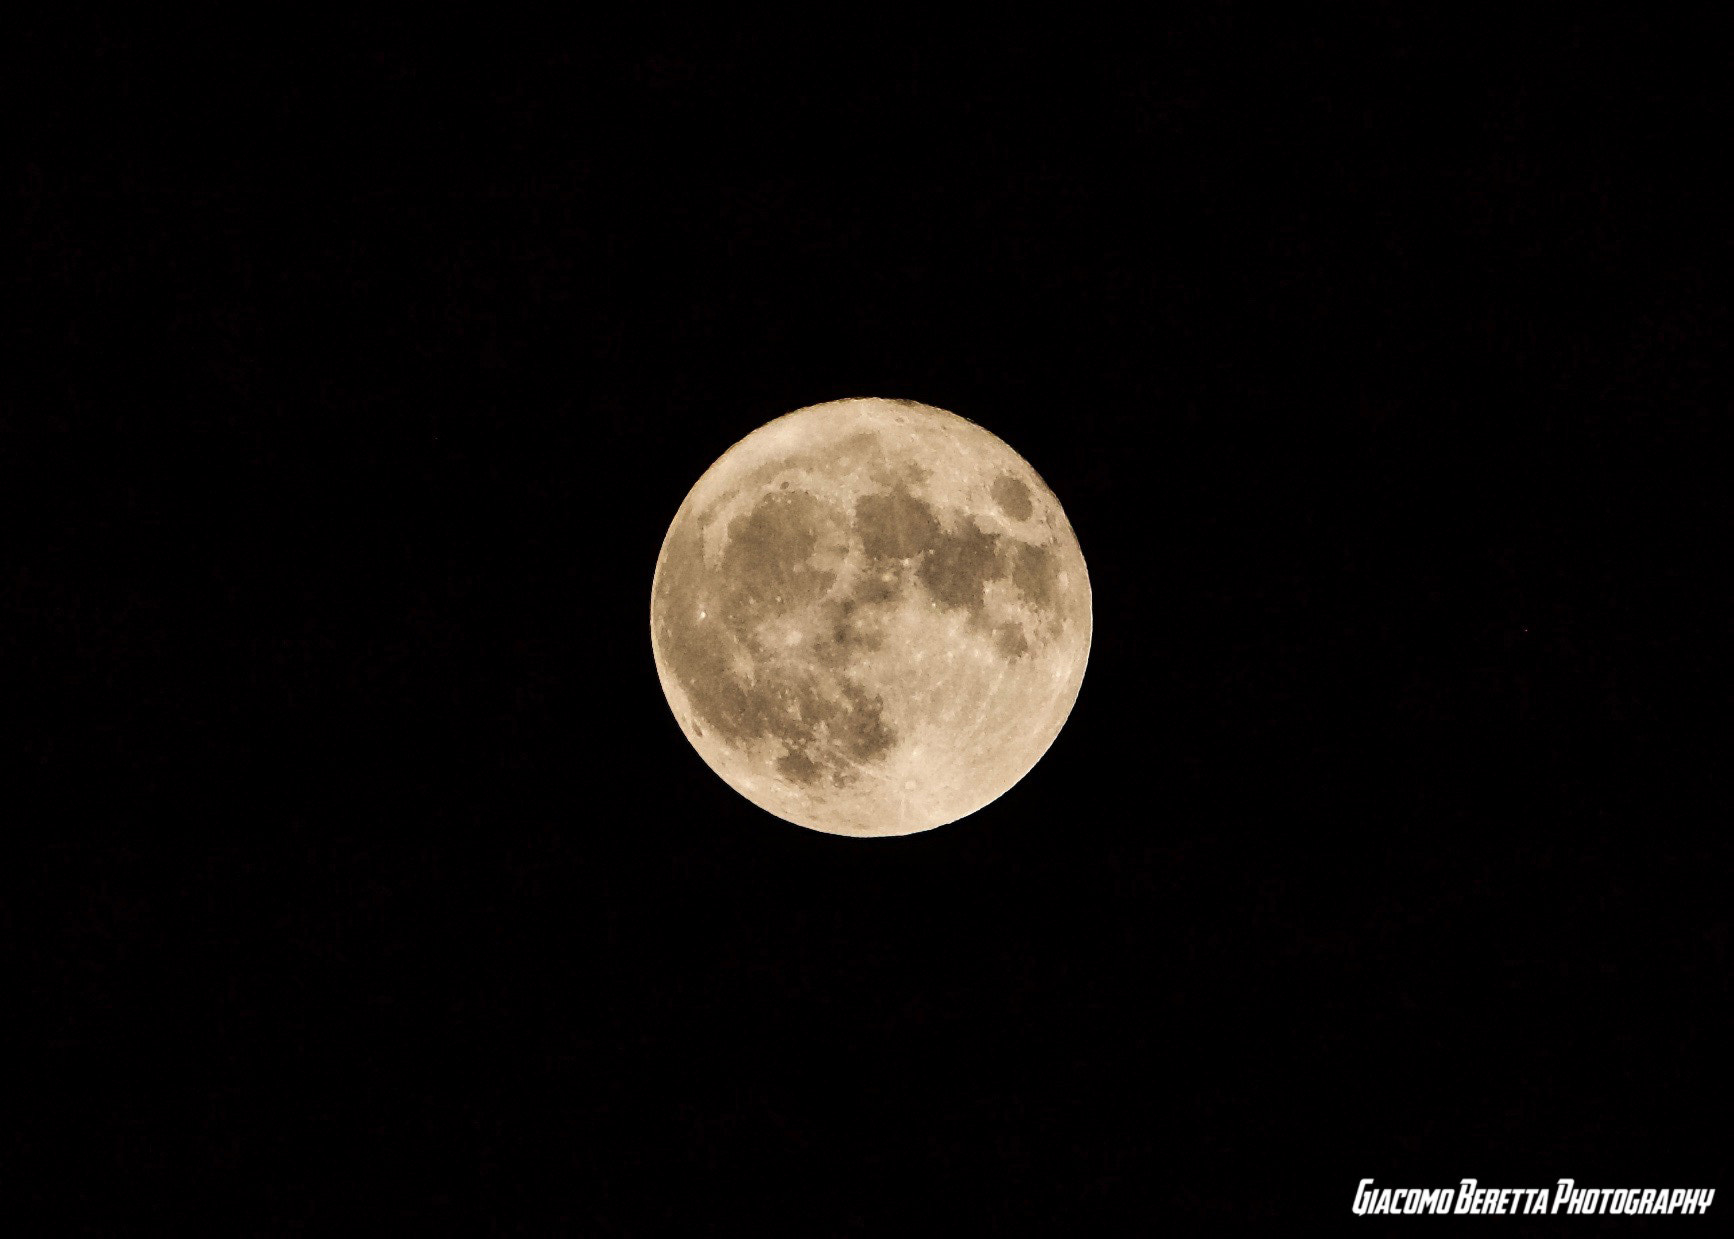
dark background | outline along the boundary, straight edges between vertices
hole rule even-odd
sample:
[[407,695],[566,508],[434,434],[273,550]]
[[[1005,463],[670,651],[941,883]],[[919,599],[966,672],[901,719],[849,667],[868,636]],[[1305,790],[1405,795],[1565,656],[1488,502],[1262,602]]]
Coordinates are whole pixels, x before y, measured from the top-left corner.
[[[1727,285],[1725,42],[1713,28],[1640,15],[1436,20],[1387,4],[1287,14],[1208,5],[1109,29],[1066,16],[955,29],[828,14],[799,27],[616,21],[47,18],[13,46],[3,283],[14,310],[0,386],[1,684],[21,849],[1,904],[20,1086],[4,1127],[8,1209],[107,1234],[212,1218],[219,1234],[329,1233],[348,1227],[542,1234],[1115,1234],[1349,1223],[1355,1184],[1726,1187],[1729,1027]],[[1018,788],[966,821],[898,841],[839,840],[763,815],[702,766],[663,703],[648,647],[648,588],[661,535],[690,484],[734,440],[794,407],[857,394],[915,398],[978,420],[1031,460],[1065,502],[1093,572],[1096,644],[1072,721]]]

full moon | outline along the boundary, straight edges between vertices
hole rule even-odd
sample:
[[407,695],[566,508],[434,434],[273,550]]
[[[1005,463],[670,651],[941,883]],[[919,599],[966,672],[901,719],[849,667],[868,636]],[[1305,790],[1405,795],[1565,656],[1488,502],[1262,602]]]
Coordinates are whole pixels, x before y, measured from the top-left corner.
[[663,692],[685,736],[712,770],[753,804],[804,828],[850,836],[905,835],[953,822],[993,802],[1027,774],[1053,743],[1078,698],[1092,637],[1091,591],[1081,549],[1059,501],[1028,463],[992,433],[955,414],[905,400],[849,399],[811,406],[776,419],[736,443],[693,485],[667,531],[655,569],[651,602],[652,649]]

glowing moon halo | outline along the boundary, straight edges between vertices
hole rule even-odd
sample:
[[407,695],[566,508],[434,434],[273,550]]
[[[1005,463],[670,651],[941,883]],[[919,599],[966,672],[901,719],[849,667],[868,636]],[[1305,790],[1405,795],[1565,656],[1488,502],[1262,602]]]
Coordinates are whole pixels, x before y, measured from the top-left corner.
[[772,421],[730,448],[695,484],[672,521],[657,561],[651,600],[652,647],[662,688],[679,725],[702,759],[739,793],[774,815],[817,831],[860,836],[908,834],[956,821],[998,798],[1033,768],[1063,727],[1081,687],[1091,639],[1091,596],[1084,558],[1058,499],[1029,465],[996,436],[959,416],[915,402],[854,398],[804,408]]

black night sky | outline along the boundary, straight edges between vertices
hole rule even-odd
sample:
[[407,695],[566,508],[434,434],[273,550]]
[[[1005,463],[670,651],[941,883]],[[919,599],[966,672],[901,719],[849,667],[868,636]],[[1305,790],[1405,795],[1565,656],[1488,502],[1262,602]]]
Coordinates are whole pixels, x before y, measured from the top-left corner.
[[[0,699],[12,791],[1,917],[19,1081],[0,1153],[8,1209],[63,1234],[1122,1235],[1434,1226],[1351,1215],[1355,1185],[1727,1187],[1729,655],[1727,68],[1719,35],[1647,14],[1444,19],[1377,4],[1272,10],[1201,4],[1113,26],[1062,13],[955,28],[829,14],[775,29],[712,18],[76,18],[44,14],[14,47],[0,278],[13,311],[0,387]],[[784,411],[857,394],[917,399],[980,421],[1030,460],[1064,501],[1093,573],[1096,640],[1080,702],[1052,751],[1014,791],[972,818],[904,840],[840,840],[758,811],[701,764],[663,701],[648,646],[649,583],[661,537],[690,484],[731,443]],[[1642,1226],[1636,1219],[1481,1219],[1510,1233]]]

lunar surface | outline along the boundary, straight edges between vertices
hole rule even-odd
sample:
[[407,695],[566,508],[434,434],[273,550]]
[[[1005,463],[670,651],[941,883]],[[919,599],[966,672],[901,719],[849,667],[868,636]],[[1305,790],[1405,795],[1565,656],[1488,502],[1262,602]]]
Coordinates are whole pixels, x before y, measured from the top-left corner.
[[728,450],[693,487],[671,523],[656,564],[651,601],[652,647],[662,687],[679,725],[699,755],[728,784],[769,813],[814,830],[853,836],[903,835],[936,827],[980,810],[1021,780],[1055,741],[1079,694],[1091,642],[1091,594],[1081,549],[1057,498],[1029,465],[994,434],[952,413],[912,402],[854,398],[800,409],[763,426]]

